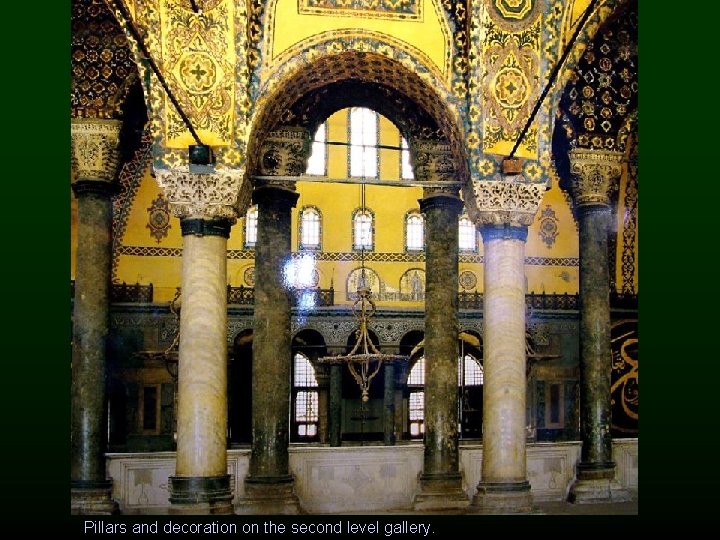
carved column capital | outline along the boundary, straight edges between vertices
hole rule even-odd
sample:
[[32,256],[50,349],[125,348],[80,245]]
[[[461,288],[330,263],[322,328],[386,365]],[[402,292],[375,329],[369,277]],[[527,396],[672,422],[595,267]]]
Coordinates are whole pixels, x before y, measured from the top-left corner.
[[71,165],[76,181],[85,180],[112,182],[115,176],[119,161],[119,136],[122,122],[118,120],[87,118],[72,118],[71,123]]
[[610,191],[611,187],[619,182],[622,171],[622,153],[612,151],[576,149],[569,152],[570,168],[572,175],[572,194],[576,207],[595,205],[609,205]]
[[[413,138],[410,142],[410,152],[415,178],[421,182],[451,182],[456,181],[456,171],[451,145],[445,141]],[[425,197],[435,194],[441,194],[457,195],[458,187],[444,187],[434,186],[423,189]]]
[[479,226],[490,225],[508,225],[514,227],[526,227],[532,224],[546,189],[545,183],[532,183],[512,181],[473,181],[472,185],[474,200],[474,204],[468,205],[470,216]]
[[[269,132],[263,142],[260,150],[259,171],[261,176],[300,176],[306,171],[310,150],[310,135],[308,131],[301,127],[288,126]],[[279,183],[284,187],[294,190],[294,181],[284,181]]]
[[179,218],[217,219],[221,218],[226,219],[232,224],[240,213],[244,212],[249,204],[250,196],[250,189],[243,170],[217,167],[214,173],[204,174],[190,173],[187,167],[175,169],[155,169],[154,173],[158,184],[164,192],[174,215]]

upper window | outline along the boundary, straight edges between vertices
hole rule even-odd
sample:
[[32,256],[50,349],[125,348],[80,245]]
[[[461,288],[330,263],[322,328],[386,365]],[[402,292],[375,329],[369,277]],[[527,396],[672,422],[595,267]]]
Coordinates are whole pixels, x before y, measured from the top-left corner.
[[412,166],[410,158],[410,153],[409,149],[408,144],[405,138],[401,136],[401,179],[414,179],[414,175]]
[[258,211],[257,205],[248,209],[245,218],[245,247],[255,247],[257,240],[257,233]]
[[307,207],[301,210],[300,223],[300,249],[319,250],[321,246],[320,240],[321,236],[321,222],[320,213],[318,209],[314,207]]
[[460,251],[477,251],[477,235],[475,226],[467,216],[462,216],[459,221],[459,247]]
[[406,216],[406,250],[411,251],[419,251],[424,249],[424,220],[422,214],[417,211],[410,211]]
[[364,210],[358,210],[354,213],[353,220],[353,248],[356,250],[373,250],[373,216],[371,211],[366,209]]
[[350,109],[349,127],[350,131],[350,176],[378,178],[378,155],[377,151],[378,137],[378,114],[370,109],[354,107]]
[[323,123],[318,128],[314,137],[307,166],[306,173],[310,175],[327,175],[327,123]]

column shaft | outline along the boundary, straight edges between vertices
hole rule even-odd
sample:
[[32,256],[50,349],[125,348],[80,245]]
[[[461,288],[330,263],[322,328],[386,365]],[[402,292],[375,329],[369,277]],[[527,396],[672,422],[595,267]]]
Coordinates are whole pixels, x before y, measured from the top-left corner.
[[232,513],[230,478],[227,472],[227,412],[228,408],[227,383],[227,304],[226,255],[230,224],[226,219],[207,220],[186,218],[181,221],[183,241],[177,407],[177,455],[175,476],[171,477],[171,513]]
[[425,348],[425,424],[424,475],[457,474],[459,470],[457,414],[458,310],[457,286],[458,280],[458,216],[461,205],[459,198],[436,195],[421,200],[421,208],[425,215],[426,241]]
[[482,475],[483,482],[526,482],[525,433],[525,409],[526,395],[524,251],[525,242],[520,239],[492,238],[484,242],[484,340],[483,344],[484,374],[483,403],[483,452]]
[[611,375],[610,324],[608,249],[607,239],[610,210],[608,206],[590,206],[578,208],[580,255],[580,353],[581,383],[580,400],[582,440],[581,463],[603,469],[612,469],[612,443],[610,431],[610,397]]
[[72,369],[71,478],[75,485],[101,483],[106,481],[104,453],[106,449],[105,400],[106,390],[106,350],[109,331],[109,311],[111,271],[111,236],[112,208],[109,182],[85,181],[75,184],[78,206],[77,240],[73,334]]
[[525,288],[524,261],[527,226],[487,225],[481,229],[484,243],[484,307],[483,322],[484,328],[483,351],[484,382],[483,397],[483,446],[481,479],[472,504],[479,513],[519,513],[532,511],[532,501],[526,468],[526,360],[525,337]]
[[227,471],[226,449],[227,445],[227,304],[226,255],[227,239],[220,236],[196,236],[191,234],[183,236],[182,285],[182,304],[180,324],[179,364],[178,383],[178,431],[176,476],[207,477],[225,475]]
[[253,432],[252,455],[250,463],[250,477],[256,480],[262,477],[288,477],[289,409],[291,353],[289,284],[285,277],[290,260],[290,212],[298,197],[296,192],[281,188],[264,187],[254,190],[253,200],[258,203],[258,233],[255,251],[255,293],[252,376],[253,380]]

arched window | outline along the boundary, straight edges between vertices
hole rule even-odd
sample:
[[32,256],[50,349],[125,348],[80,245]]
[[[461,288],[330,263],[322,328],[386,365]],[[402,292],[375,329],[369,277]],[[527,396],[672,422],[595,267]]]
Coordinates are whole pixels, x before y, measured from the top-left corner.
[[307,164],[306,174],[311,175],[319,175],[323,176],[327,174],[327,143],[326,139],[327,127],[327,123],[322,123],[318,128],[314,136],[311,148],[311,152]]
[[459,250],[463,252],[477,252],[477,238],[476,227],[466,215],[463,215],[459,220],[459,232],[458,236],[459,240]]
[[306,207],[301,210],[300,220],[300,249],[315,250],[319,250],[321,247],[320,237],[321,239],[321,219],[319,210],[315,207]]
[[255,247],[257,240],[258,206],[253,206],[248,209],[245,218],[245,247]]
[[378,137],[378,113],[366,108],[352,107],[350,111],[349,127],[350,133],[350,176],[378,178],[378,155],[377,151]]
[[401,136],[401,179],[414,179],[414,175],[412,166],[410,158],[410,153],[408,144],[405,138]]
[[418,211],[411,211],[406,214],[405,228],[406,236],[406,251],[420,251],[424,249],[424,220],[422,214]]
[[409,429],[411,438],[422,438],[425,430],[424,425],[424,373],[425,360],[423,356],[418,359],[409,373],[407,383],[409,394],[408,408],[409,414]]
[[294,357],[293,380],[293,435],[300,440],[307,440],[318,439],[318,424],[319,420],[318,413],[318,384],[313,367],[308,358],[303,353],[296,353]]
[[373,215],[371,211],[359,209],[354,212],[353,219],[353,250],[373,250]]

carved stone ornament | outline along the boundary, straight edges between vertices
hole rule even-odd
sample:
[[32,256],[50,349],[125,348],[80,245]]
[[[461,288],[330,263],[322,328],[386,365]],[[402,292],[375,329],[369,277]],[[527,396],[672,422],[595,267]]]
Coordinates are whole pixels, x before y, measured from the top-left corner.
[[[456,181],[454,160],[450,144],[444,141],[421,139],[411,139],[410,148],[411,159],[416,180],[421,182]],[[425,194],[440,193],[456,194],[458,189],[454,187],[443,188],[437,187],[426,188]]]
[[[261,147],[259,168],[261,176],[300,176],[306,171],[310,150],[310,134],[306,129],[299,127],[285,127],[268,133]],[[285,187],[294,188],[290,185]]]
[[245,179],[244,169],[224,169],[218,166],[213,174],[198,174],[190,173],[187,167],[174,169],[155,169],[154,173],[158,184],[164,192],[174,215],[179,218],[226,218],[234,222],[240,212],[244,212],[249,201],[249,186]]
[[613,185],[618,185],[622,172],[622,153],[618,152],[598,150],[571,150],[569,154],[572,177],[572,193],[576,207],[587,205],[609,205],[610,191]]
[[98,180],[110,182],[114,179],[119,161],[119,136],[122,122],[118,120],[86,118],[72,118],[71,123],[71,165],[76,180]]
[[501,225],[508,224],[512,226],[530,226],[533,222],[538,209],[546,190],[546,183],[531,183],[512,181],[473,181],[472,184],[477,214],[474,221],[479,225]]

